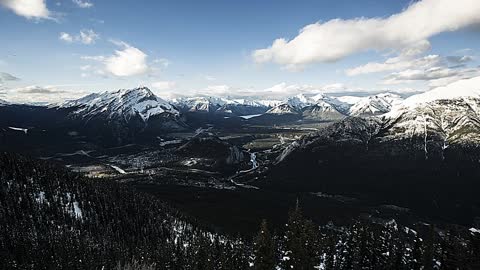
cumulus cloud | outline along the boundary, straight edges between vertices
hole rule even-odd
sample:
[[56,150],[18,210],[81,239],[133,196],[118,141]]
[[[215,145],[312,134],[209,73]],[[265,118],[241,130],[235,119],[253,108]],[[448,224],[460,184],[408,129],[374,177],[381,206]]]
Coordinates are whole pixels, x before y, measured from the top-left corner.
[[16,88],[4,88],[4,98],[10,102],[17,103],[53,103],[60,102],[66,99],[79,98],[85,95],[87,93],[83,91],[76,91],[65,89],[65,86],[55,85],[42,86],[34,85],[22,87]]
[[472,78],[480,75],[480,69],[476,68],[454,68],[456,69],[442,66],[425,69],[407,69],[399,72],[395,72],[386,77],[381,83],[389,85],[398,84],[411,83],[417,81],[427,81],[430,88],[435,87],[443,86],[454,82],[460,80]]
[[31,86],[24,87],[22,88],[18,88],[14,90],[16,93],[25,94],[46,94],[46,95],[50,94],[54,94],[65,93],[65,91],[56,89],[54,87],[50,86],[45,87],[33,85]]
[[69,34],[65,32],[61,32],[59,35],[59,39],[68,43],[72,43],[74,40],[74,38]]
[[153,61],[153,63],[161,65],[163,68],[167,68],[169,67],[171,63],[168,59],[164,58],[158,58]]
[[176,87],[176,82],[172,81],[160,81],[156,82],[153,82],[151,87],[157,90],[170,90]]
[[88,1],[76,0],[72,0],[72,2],[76,4],[78,7],[83,8],[88,8],[93,7],[93,3]]
[[105,61],[105,66],[106,70],[116,76],[123,77],[137,75],[146,73],[148,70],[148,66],[146,61],[147,55],[139,49],[125,43],[123,44],[124,50],[116,50],[114,55],[108,57]]
[[426,80],[424,81],[443,78],[453,76],[458,73],[454,70],[446,68],[436,67],[431,69],[423,70],[413,69],[409,69],[389,75],[389,77],[397,81],[405,81]]
[[346,70],[347,76],[353,76],[365,74],[384,72],[392,72],[382,79],[381,84],[388,85],[411,83],[421,81],[426,81],[429,87],[435,87],[442,86],[457,80],[469,78],[477,75],[480,69],[467,67],[467,63],[474,60],[473,56],[463,55],[450,56],[430,55],[416,57],[417,54],[422,54],[422,49],[408,53],[402,52],[398,56],[389,58],[383,62],[372,62]]
[[323,91],[319,88],[309,85],[300,85],[294,84],[288,85],[287,83],[283,82],[270,87],[259,91],[264,95],[270,95],[278,97],[279,96],[289,96],[307,92],[312,93],[317,93]]
[[432,36],[444,32],[454,31],[469,26],[480,23],[480,1],[476,0],[424,0],[415,2],[403,11],[386,18],[360,18],[347,20],[339,19],[330,20],[324,23],[320,22],[305,26],[296,37],[290,40],[283,38],[276,39],[269,48],[256,50],[251,54],[257,63],[273,62],[284,66],[288,69],[298,69],[315,62],[333,62],[355,53],[371,50],[385,50],[390,49],[401,51],[411,47],[415,48],[420,43],[428,44],[428,39]]
[[96,73],[102,75],[107,73],[119,77],[127,77],[131,76],[144,74],[149,71],[149,67],[147,63],[147,57],[149,56],[139,49],[121,41],[111,41],[116,45],[123,48],[120,50],[115,50],[114,54],[109,56],[82,56],[81,58],[85,60],[91,60],[99,62],[104,65],[101,69],[97,69]]
[[74,36],[70,34],[65,32],[61,32],[59,35],[59,39],[68,43],[71,43],[75,41],[88,45],[95,44],[95,43],[100,37],[101,36],[91,29],[84,29],[80,31],[80,33]]
[[94,44],[97,39],[99,39],[99,35],[92,30],[91,29],[89,30],[81,30],[78,39],[84,44]]
[[343,91],[348,89],[347,88],[343,83],[336,83],[332,84],[329,84],[322,87],[323,90],[327,92],[339,91]]
[[[313,95],[323,93],[327,93],[330,95],[367,95],[388,92],[388,90],[372,89],[367,91],[364,89],[357,87],[350,86],[340,83],[334,83],[316,86],[305,84],[290,84],[283,82],[266,88],[259,88],[249,87],[245,88],[232,86],[224,84],[214,85],[210,85],[204,88],[198,89],[182,89],[182,91],[167,89],[158,93],[159,96],[172,99],[181,97],[204,96],[225,97],[235,99],[254,98],[268,100],[280,100],[300,94]],[[410,94],[417,91],[409,88],[403,92]]]
[[215,85],[209,86],[196,93],[197,94],[208,96],[227,96],[235,98],[248,98],[255,97],[265,99],[282,99],[300,94],[315,94],[328,92],[345,91],[346,86],[340,83],[336,83],[320,86],[293,84],[289,84],[282,82],[267,88],[262,89],[248,88],[237,88],[227,85]]
[[84,66],[80,66],[80,70],[85,71],[87,71],[93,68],[92,67],[91,65],[82,65]]
[[386,61],[381,63],[377,62],[372,62],[350,69],[345,70],[348,76],[353,76],[365,74],[375,73],[389,71],[394,71],[403,69],[416,68],[425,68],[423,69],[439,66],[444,64],[444,60],[441,56],[437,55],[429,55],[422,57],[413,59],[411,58],[406,58],[401,56],[387,59]]
[[45,0],[0,0],[0,4],[6,8],[11,10],[18,15],[25,17],[29,19],[51,19],[51,13],[48,9]]
[[475,59],[471,56],[466,55],[464,56],[447,56],[447,60],[452,63],[457,64],[462,64],[473,61]]
[[8,73],[4,72],[0,72],[0,83],[8,81],[16,81],[20,80],[20,79]]

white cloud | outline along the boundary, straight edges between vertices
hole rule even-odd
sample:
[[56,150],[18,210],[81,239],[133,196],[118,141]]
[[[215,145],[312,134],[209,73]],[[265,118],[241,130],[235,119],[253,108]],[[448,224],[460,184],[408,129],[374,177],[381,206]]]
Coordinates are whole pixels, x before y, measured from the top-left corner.
[[155,59],[153,62],[153,63],[161,65],[164,69],[165,68],[169,67],[171,63],[168,59],[164,58],[158,58],[160,59]]
[[59,39],[68,43],[72,43],[74,39],[70,34],[63,32],[61,32],[59,36]]
[[105,61],[106,57],[104,56],[81,56],[81,59],[85,60],[100,61]]
[[447,60],[450,62],[457,64],[462,64],[473,61],[474,59],[474,57],[467,55],[463,55],[465,56],[447,56]]
[[12,81],[16,81],[20,80],[20,79],[8,73],[4,72],[0,72],[0,84],[1,82]]
[[92,3],[88,1],[76,0],[72,0],[72,2],[76,4],[78,7],[83,8],[88,8],[93,7],[93,3]]
[[464,55],[449,56],[445,57],[438,55],[431,55],[415,58],[416,54],[421,54],[423,50],[418,50],[413,53],[406,53],[402,52],[399,56],[395,57],[389,58],[384,62],[372,62],[353,68],[346,70],[346,74],[350,76],[390,71],[391,73],[382,80],[380,84],[391,85],[411,83],[422,81],[427,82],[429,87],[436,87],[441,86],[463,79],[470,78],[479,74],[480,69],[476,68],[469,68],[466,64],[474,59],[472,56]]
[[85,71],[89,70],[93,67],[90,65],[84,65],[80,67],[80,70]]
[[254,59],[257,63],[274,62],[294,70],[315,62],[329,62],[336,61],[352,54],[369,50],[383,50],[392,49],[401,51],[421,43],[428,43],[428,39],[432,36],[443,32],[454,31],[480,22],[480,1],[476,0],[424,0],[415,2],[403,11],[386,18],[360,18],[347,20],[335,19],[324,23],[320,22],[305,26],[295,38],[288,40],[284,38],[276,39],[269,48],[256,50],[252,54]]
[[80,98],[87,93],[83,91],[75,91],[64,88],[67,86],[55,85],[40,86],[36,85],[27,86],[16,88],[6,88],[4,98],[8,101],[16,103],[51,103],[60,102],[66,99]]
[[427,81],[430,88],[435,87],[443,86],[463,79],[468,79],[473,77],[480,76],[480,69],[476,68],[457,68],[455,69],[444,66],[440,66],[427,69],[408,69],[398,72],[393,73],[386,77],[382,82],[382,84],[390,85],[399,84],[412,83],[416,81]]
[[269,88],[264,89],[259,92],[261,92],[268,95],[269,93],[275,96],[281,95],[288,96],[294,95],[307,92],[320,92],[321,90],[320,88],[316,88],[310,85],[295,85],[297,84],[289,85],[284,82],[277,84]]
[[347,87],[342,83],[336,83],[332,84],[329,84],[322,87],[323,90],[327,92],[330,92],[343,90],[347,90]]
[[48,9],[45,0],[0,0],[0,5],[1,5],[11,10],[18,15],[25,17],[29,19],[51,19],[51,13]]
[[114,54],[110,56],[82,56],[81,58],[85,60],[91,60],[103,63],[103,66],[101,69],[97,69],[96,73],[103,76],[107,73],[119,77],[125,77],[144,74],[149,71],[149,67],[147,63],[147,57],[149,56],[139,49],[132,46],[124,42],[120,41],[116,41],[112,40],[111,42],[118,46],[122,47],[122,50],[115,50]]
[[84,44],[88,44],[86,45],[93,44],[94,44],[97,39],[99,39],[99,35],[92,30],[91,29],[89,30],[82,30],[81,29],[80,34],[77,38]]
[[217,79],[213,76],[207,75],[203,77],[205,78],[204,79],[208,81],[214,81]]
[[176,86],[176,82],[172,81],[160,81],[152,83],[152,87],[158,90],[170,90]]
[[349,76],[353,76],[365,74],[375,73],[389,71],[394,71],[403,69],[414,68],[429,68],[441,65],[444,60],[438,55],[429,55],[419,58],[413,59],[409,57],[405,57],[401,56],[387,59],[385,62],[381,63],[375,62],[371,62],[361,66],[346,70],[346,74]]
[[105,66],[106,70],[116,76],[123,77],[137,75],[146,73],[148,70],[148,66],[146,61],[147,55],[139,49],[124,43],[124,50],[116,50],[114,55],[108,57],[105,61]]
[[321,86],[306,85],[288,84],[283,82],[264,89],[243,88],[237,88],[226,85],[212,85],[196,93],[197,94],[211,96],[228,96],[236,98],[255,97],[265,99],[282,99],[299,94],[316,94],[324,92],[331,92],[342,91],[346,89],[346,86],[340,83],[329,84]]
[[[236,87],[224,84],[220,85],[210,85],[202,89],[182,89],[181,91],[172,88],[161,91],[158,95],[170,99],[182,97],[203,96],[223,97],[240,99],[245,98],[253,98],[269,100],[280,100],[300,94],[311,95],[322,93],[340,93],[344,94],[348,93],[352,95],[361,95],[384,92],[388,91],[376,89],[367,91],[361,88],[348,86],[341,83],[334,83],[318,86],[294,84],[289,84],[282,82],[267,88],[260,89],[251,87],[245,88]],[[409,93],[417,91],[409,89],[404,91]],[[165,85],[163,82],[161,86]]]
[[435,67],[430,69],[424,70],[413,69],[409,69],[399,72],[394,73],[389,76],[394,79],[399,81],[403,81],[426,80],[432,80],[441,78],[450,77],[458,73],[454,70],[446,68]]
[[100,35],[91,29],[84,29],[80,31],[80,33],[74,36],[70,34],[65,32],[61,32],[59,36],[59,39],[68,43],[71,43],[75,41],[80,42],[84,44],[89,45],[95,44],[96,40],[100,39]]

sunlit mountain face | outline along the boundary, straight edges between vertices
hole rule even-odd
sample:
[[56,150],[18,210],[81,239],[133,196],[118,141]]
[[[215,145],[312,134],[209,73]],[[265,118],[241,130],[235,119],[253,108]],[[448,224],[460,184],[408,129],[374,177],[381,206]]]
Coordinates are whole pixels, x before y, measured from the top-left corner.
[[0,0],[0,133],[0,269],[404,269],[480,269],[480,79],[479,46],[480,4],[477,0],[361,1],[162,1],[64,0]]

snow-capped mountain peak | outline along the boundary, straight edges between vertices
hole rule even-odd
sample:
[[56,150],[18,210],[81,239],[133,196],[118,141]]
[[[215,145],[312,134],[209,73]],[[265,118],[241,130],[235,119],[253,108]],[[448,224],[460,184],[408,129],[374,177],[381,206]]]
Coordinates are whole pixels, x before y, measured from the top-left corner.
[[275,114],[279,115],[290,114],[296,114],[300,113],[298,109],[295,107],[287,103],[282,103],[270,109],[265,113],[270,114]]
[[233,99],[222,97],[210,97],[201,96],[197,97],[190,97],[174,99],[170,101],[183,112],[207,112],[211,113],[216,112],[225,113],[234,111],[247,113],[249,111],[255,111],[255,113],[262,113],[266,111],[270,108],[280,104],[280,102],[275,100],[260,100],[245,98],[239,98]]
[[123,89],[113,92],[94,93],[79,99],[71,101],[68,101],[60,105],[60,108],[76,108],[75,113],[80,114],[84,117],[88,117],[98,115],[105,115],[110,119],[121,117],[128,119],[138,114],[145,123],[151,117],[155,115],[166,114],[178,115],[179,113],[175,108],[166,101],[158,97],[145,87],[138,87],[140,88],[128,89]]
[[393,107],[390,112],[384,115],[384,119],[388,122],[389,130],[386,134],[385,139],[397,139],[417,137],[424,139],[426,157],[429,151],[429,145],[431,140],[441,141],[443,149],[454,143],[469,143],[480,144],[480,77],[458,81],[446,86],[436,88],[427,92],[409,97],[403,102]]
[[382,93],[384,94],[379,94],[362,98],[360,98],[351,106],[349,110],[349,114],[353,116],[371,115],[375,115],[387,113],[393,108],[391,107],[398,105],[403,100],[399,95],[388,93]]
[[421,94],[414,95],[410,97],[405,100],[404,105],[411,106],[416,104],[428,102],[436,100],[446,99],[450,99],[466,97],[480,97],[480,76],[472,78],[461,80],[455,82],[445,86],[435,88],[431,90]]
[[299,94],[295,96],[288,98],[285,103],[297,109],[300,109],[307,106],[312,105],[313,105],[314,101],[307,97],[303,94]]

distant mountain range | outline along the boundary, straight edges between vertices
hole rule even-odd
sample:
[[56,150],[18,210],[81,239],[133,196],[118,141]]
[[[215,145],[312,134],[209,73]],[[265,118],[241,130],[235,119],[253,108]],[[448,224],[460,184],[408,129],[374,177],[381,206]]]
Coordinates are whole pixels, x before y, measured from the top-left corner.
[[[398,94],[386,93],[363,97],[347,96],[336,97],[320,94],[310,96],[301,94],[280,101],[276,100],[231,99],[218,97],[196,97],[176,99],[168,101],[158,97],[146,87],[91,94],[82,98],[47,107],[37,106],[18,105],[0,101],[0,106],[7,108],[23,108],[22,114],[28,114],[28,110],[46,111],[50,114],[55,114],[56,124],[72,127],[82,126],[90,135],[97,134],[113,138],[120,143],[126,142],[138,135],[149,136],[194,128],[188,115],[205,114],[207,121],[214,119],[219,120],[237,117],[241,121],[254,121],[263,117],[269,119],[268,123],[276,124],[277,119],[288,119],[293,122],[302,119],[316,121],[335,121],[350,117],[370,117],[375,116],[379,119],[384,141],[399,137],[404,138],[415,136],[420,137],[427,133],[427,137],[437,136],[446,142],[459,141],[478,141],[477,132],[480,126],[479,107],[480,89],[480,77],[456,82],[446,87],[441,87],[403,100]],[[4,125],[16,125],[15,119],[3,119]],[[29,123],[28,117],[19,123]],[[14,109],[9,109],[14,116]],[[36,123],[30,123],[33,127]]]
[[336,97],[320,94],[312,96],[301,94],[282,100],[259,100],[237,99],[230,99],[214,97],[198,97],[175,99],[171,102],[182,112],[199,112],[237,115],[260,114],[282,115],[289,114],[303,115],[307,118],[311,119],[326,120],[336,120],[348,116],[367,116],[376,115],[389,112],[391,107],[400,101],[401,97],[398,95],[387,93],[364,97],[356,97],[350,96]]
[[460,220],[465,224],[471,224],[474,218],[480,216],[477,191],[480,186],[478,179],[480,172],[479,162],[480,158],[480,78],[458,82],[446,87],[438,88],[420,95],[413,96],[392,106],[388,113],[372,117],[347,117],[326,127],[310,133],[294,141],[272,150],[263,159],[262,170],[250,172],[235,179],[239,183],[245,183],[264,189],[269,188],[277,190],[301,192],[315,190],[320,190],[324,193],[366,198],[370,201],[383,201],[413,209],[419,213],[444,217],[448,220]]
[[[381,144],[396,142],[408,142],[408,148],[424,152],[425,158],[441,158],[446,149],[453,146],[459,146],[480,145],[480,77],[457,82],[447,87],[441,87],[425,93],[412,96],[403,101],[394,95],[386,95],[364,98],[350,107],[349,111],[353,116],[357,115],[361,116],[370,115],[374,112],[384,112],[376,117],[369,117],[365,120],[360,121],[355,117],[349,118],[320,132],[312,134],[293,144],[285,150],[279,159],[283,159],[297,148],[304,148],[319,140],[324,140],[328,137],[331,142],[346,141],[359,142],[366,145],[374,143]],[[369,113],[364,114],[366,108]]]

